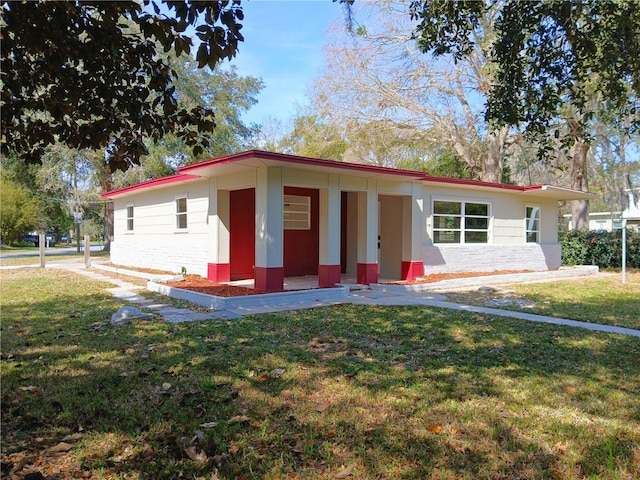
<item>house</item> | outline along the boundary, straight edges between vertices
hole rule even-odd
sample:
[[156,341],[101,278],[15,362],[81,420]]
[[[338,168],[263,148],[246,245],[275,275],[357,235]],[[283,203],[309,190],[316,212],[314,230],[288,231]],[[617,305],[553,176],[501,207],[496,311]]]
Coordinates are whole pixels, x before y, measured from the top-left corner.
[[341,162],[252,150],[181,167],[177,174],[108,192],[102,196],[114,202],[114,239],[111,245],[111,262],[122,265],[194,273],[218,282],[253,278],[256,290],[281,290],[285,277],[317,274],[319,287],[333,286],[345,275],[355,276],[360,284],[378,283],[379,278],[411,281],[426,274],[440,272],[555,269],[561,265],[561,250],[557,237],[558,200],[589,199],[590,194],[547,185],[520,186],[429,176],[421,172]]
[[[618,211],[619,212],[589,212],[588,217],[588,229],[592,231],[605,231],[610,232],[614,230],[618,230],[622,228],[622,213]],[[567,230],[573,230],[572,214],[566,214],[562,216],[567,220]]]

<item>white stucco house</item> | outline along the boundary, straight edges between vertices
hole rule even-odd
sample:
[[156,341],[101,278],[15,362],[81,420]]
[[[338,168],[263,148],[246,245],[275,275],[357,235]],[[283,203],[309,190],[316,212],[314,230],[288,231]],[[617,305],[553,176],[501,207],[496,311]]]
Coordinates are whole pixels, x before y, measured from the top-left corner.
[[341,162],[252,150],[181,167],[177,174],[105,193],[103,197],[114,202],[114,239],[111,245],[111,261],[120,265],[176,271],[183,269],[218,282],[253,278],[256,290],[281,290],[285,276],[318,275],[318,286],[333,286],[345,275],[355,275],[360,284],[378,283],[378,279],[413,280],[422,275],[441,272],[557,269],[561,263],[561,250],[558,241],[558,201],[592,198],[590,194],[547,185],[519,186],[430,176],[420,172]]

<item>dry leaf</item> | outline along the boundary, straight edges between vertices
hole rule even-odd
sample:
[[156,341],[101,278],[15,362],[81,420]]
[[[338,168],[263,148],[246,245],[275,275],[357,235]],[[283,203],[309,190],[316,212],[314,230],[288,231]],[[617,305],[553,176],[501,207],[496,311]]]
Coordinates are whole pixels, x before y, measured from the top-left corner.
[[201,450],[198,454],[194,446],[192,446],[184,449],[185,452],[191,460],[198,462],[207,462],[208,458],[205,452]]
[[166,382],[165,381],[162,385],[162,389],[165,391],[169,390],[173,386],[170,383]]
[[213,428],[217,426],[218,424],[218,422],[207,422],[199,425],[203,428]]
[[231,424],[236,423],[250,422],[250,418],[244,415],[237,415],[228,420],[227,424],[228,423]]
[[278,378],[282,376],[286,371],[285,369],[279,368],[277,369],[275,369],[270,372],[270,376],[273,378]]
[[439,434],[441,433],[443,428],[440,426],[436,425],[432,425],[428,427],[427,430],[434,433]]
[[72,434],[65,436],[62,440],[63,442],[76,441],[80,439],[83,435],[83,434],[79,432],[77,433]]
[[286,398],[290,398],[294,396],[294,392],[292,390],[286,389],[287,390],[283,390],[280,394],[281,397]]
[[330,402],[328,401],[324,401],[316,405],[315,410],[319,412],[323,412],[329,408],[330,404]]
[[345,468],[334,476],[334,478],[341,479],[347,478],[353,472],[354,468],[352,465]]
[[51,447],[47,450],[52,453],[61,453],[70,451],[73,447],[73,445],[68,443],[62,442],[61,442],[56,445],[52,447]]
[[240,448],[237,445],[233,444],[229,447],[228,451],[229,455],[235,455],[239,452]]
[[565,386],[564,389],[565,392],[570,394],[574,394],[578,392],[577,388],[570,386]]
[[264,381],[270,378],[268,374],[265,373],[258,376],[258,380],[260,381]]
[[32,393],[36,393],[39,391],[39,387],[35,386],[23,386],[18,388],[22,391],[26,391]]

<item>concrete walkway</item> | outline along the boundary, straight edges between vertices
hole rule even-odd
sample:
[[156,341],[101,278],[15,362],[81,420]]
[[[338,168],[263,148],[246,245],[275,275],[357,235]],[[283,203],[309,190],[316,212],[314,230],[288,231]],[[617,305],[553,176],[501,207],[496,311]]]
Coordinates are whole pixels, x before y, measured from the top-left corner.
[[[233,319],[248,315],[319,307],[347,303],[366,305],[407,305],[426,306],[472,312],[537,322],[568,326],[597,331],[640,337],[640,330],[592,323],[500,309],[459,304],[446,301],[446,296],[433,292],[415,292],[393,288],[387,290],[383,288],[351,291],[345,298],[313,299],[313,295],[302,297],[297,301],[277,304],[275,303],[267,304],[255,302],[251,305],[232,309],[212,311],[203,313],[181,308],[176,308],[147,299],[137,293],[142,287],[86,269],[82,263],[73,262],[48,263],[47,268],[62,268],[99,281],[110,282],[117,287],[106,289],[116,298],[138,305],[159,315],[173,323],[214,319]],[[485,284],[489,284],[489,278],[484,277]]]

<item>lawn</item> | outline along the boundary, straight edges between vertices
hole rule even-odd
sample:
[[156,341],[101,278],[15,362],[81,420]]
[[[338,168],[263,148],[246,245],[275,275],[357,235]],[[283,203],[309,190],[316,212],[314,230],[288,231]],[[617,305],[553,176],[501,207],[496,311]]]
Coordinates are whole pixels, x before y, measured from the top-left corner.
[[502,308],[583,321],[631,328],[640,330],[640,270],[635,269],[627,272],[626,282],[622,284],[620,271],[608,271],[593,277],[578,278],[566,281],[511,285],[502,287],[502,292],[486,295],[478,295],[477,291],[464,293],[460,292],[447,294],[448,299],[455,302]]
[[371,307],[347,305],[222,321],[169,324],[159,319],[113,327],[109,318],[122,304],[103,291],[107,285],[58,270],[25,269],[2,272],[2,477],[31,478],[149,479],[172,478],[199,479],[517,479],[631,479],[640,477],[640,339],[455,311],[418,307]]

